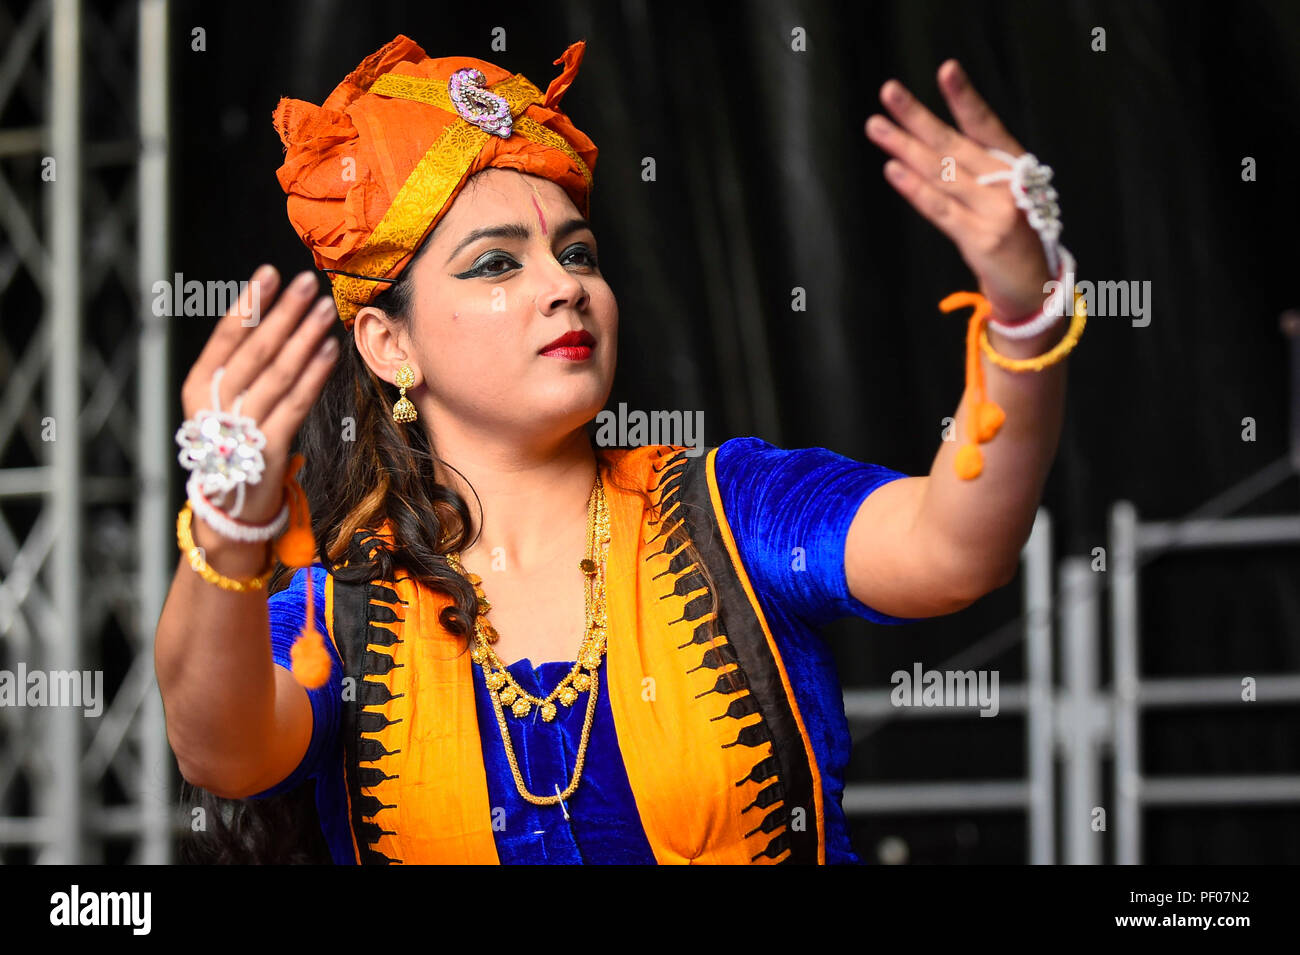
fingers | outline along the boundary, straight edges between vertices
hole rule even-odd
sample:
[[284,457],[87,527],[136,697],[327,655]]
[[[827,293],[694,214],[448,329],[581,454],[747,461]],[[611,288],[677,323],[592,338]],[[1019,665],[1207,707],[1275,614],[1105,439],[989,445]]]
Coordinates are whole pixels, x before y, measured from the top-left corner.
[[246,335],[225,363],[227,369],[219,386],[223,409],[240,392],[248,388],[272,361],[283,346],[285,341],[300,322],[304,313],[313,302],[318,288],[318,280],[313,272],[305,271],[298,275],[279,297],[265,318],[260,320],[251,335]]
[[278,335],[268,338],[274,348],[271,359],[263,365],[247,388],[247,394],[240,411],[258,422],[269,414],[292,385],[339,317],[332,298],[327,295],[319,298],[302,320],[291,326],[283,321],[283,316],[276,319],[284,327],[292,327],[292,332],[284,343],[275,345]]
[[888,180],[918,211],[954,241],[968,256],[1010,229],[1020,213],[1006,189],[978,185],[977,178],[985,173],[1006,171],[1006,164],[988,153],[991,147],[1019,156],[1024,150],[975,90],[956,60],[947,60],[939,69],[939,83],[962,132],[941,121],[898,81],[891,79],[881,87],[880,100],[900,125],[893,125],[882,116],[870,116],[866,128],[867,136],[896,158],[884,166]]
[[268,414],[260,426],[268,441],[284,448],[290,447],[293,439],[332,371],[339,354],[339,342],[332,334],[318,345],[292,384]]
[[[319,284],[313,271],[303,272],[283,290],[263,320],[263,305],[270,302],[280,283],[275,269],[265,265],[256,272],[230,310],[221,319],[187,377],[182,392],[187,418],[212,405],[212,383],[217,369],[224,369],[217,390],[221,409],[233,410],[237,394],[245,393],[239,411],[253,420],[267,441],[262,450],[266,468],[261,481],[247,487],[242,519],[257,523],[274,516],[281,506],[283,493],[279,479],[297,431],[320,392],[338,356],[338,343],[329,333],[338,316],[330,296],[324,296],[309,310]],[[219,508],[235,500],[229,495],[215,503]]]
[[954,157],[942,157],[915,137],[878,114],[870,117],[866,125],[867,135],[881,148],[903,162],[920,177],[975,211],[988,216],[996,211],[996,197],[988,190],[978,185],[975,176],[965,168],[959,171]]
[[981,231],[980,220],[976,214],[953,197],[935,186],[929,178],[920,176],[899,160],[892,159],[884,165],[886,177],[900,194],[905,198],[928,220],[943,232],[962,250],[968,248]]
[[989,156],[985,149],[937,118],[898,81],[891,79],[883,85],[880,94],[881,101],[901,126],[940,156],[953,156],[960,165],[976,176],[1004,168],[1004,164]]
[[938,77],[940,87],[961,130],[975,142],[986,147],[1000,149],[1014,155],[1021,155],[1025,150],[1008,132],[1001,121],[975,89],[957,60],[948,60],[939,68]]
[[[232,306],[218,323],[208,341],[193,365],[183,387],[185,394],[208,388],[215,370],[224,365],[240,344],[248,335],[248,317],[256,315],[262,303],[271,301],[279,285],[279,275],[272,265],[265,264],[257,269]],[[207,394],[205,390],[198,400],[207,402]],[[187,400],[186,405],[189,411],[191,402]]]

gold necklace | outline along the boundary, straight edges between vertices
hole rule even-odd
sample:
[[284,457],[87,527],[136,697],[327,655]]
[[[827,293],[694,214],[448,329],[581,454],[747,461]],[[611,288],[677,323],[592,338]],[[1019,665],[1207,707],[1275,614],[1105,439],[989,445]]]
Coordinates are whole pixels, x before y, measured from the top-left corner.
[[[492,647],[500,636],[486,618],[491,606],[483,592],[481,576],[465,572],[457,554],[447,554],[447,561],[472,584],[476,592],[475,643],[470,658],[483,669],[510,768],[521,797],[534,805],[554,805],[569,797],[577,788],[583,767],[598,695],[598,671],[607,643],[607,619],[605,593],[605,565],[609,541],[609,513],[599,472],[589,498],[587,556],[578,564],[586,583],[584,636],[573,667],[545,698],[535,697],[519,685]],[[544,721],[551,722],[557,713],[556,702],[569,707],[587,690],[589,697],[572,780],[564,791],[550,796],[538,796],[528,791],[518,766],[505,717],[505,706],[516,718],[524,719],[536,706]]]

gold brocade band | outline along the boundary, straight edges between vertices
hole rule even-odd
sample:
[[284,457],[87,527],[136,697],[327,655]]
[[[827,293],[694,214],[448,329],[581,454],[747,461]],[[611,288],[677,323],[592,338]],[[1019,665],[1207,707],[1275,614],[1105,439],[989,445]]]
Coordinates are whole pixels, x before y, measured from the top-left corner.
[[[556,149],[566,154],[582,174],[589,188],[592,184],[592,174],[586,164],[569,143],[561,136],[537,121],[520,115],[527,106],[543,103],[543,95],[537,87],[519,73],[487,89],[506,100],[510,109],[513,131],[542,144]],[[380,77],[369,87],[369,91],[381,95],[426,103],[450,113],[457,111],[448,93],[446,81],[435,80],[390,73]]]
[[[347,261],[348,271],[383,278],[416,248],[428,225],[431,210],[442,209],[491,135],[460,117],[435,140],[394,197],[391,205],[365,244]],[[583,160],[563,137],[531,118],[518,116],[529,105],[543,103],[542,92],[523,76],[517,74],[488,88],[508,102],[513,122],[512,131],[538,143],[564,152],[581,172],[590,190],[593,175]],[[426,103],[448,112],[457,113],[444,81],[388,73],[378,78],[368,90],[380,95]],[[334,272],[332,285],[335,303],[345,324],[354,318],[362,302],[368,301],[376,291],[374,279],[356,278]]]
[[1074,311],[1069,329],[1063,338],[1051,349],[1041,355],[1022,359],[1008,358],[994,350],[988,338],[987,324],[981,323],[980,344],[984,352],[994,364],[1013,372],[1039,371],[1056,363],[1066,356],[1078,343],[1086,324],[1086,301],[1082,293],[1075,290],[1075,298]]

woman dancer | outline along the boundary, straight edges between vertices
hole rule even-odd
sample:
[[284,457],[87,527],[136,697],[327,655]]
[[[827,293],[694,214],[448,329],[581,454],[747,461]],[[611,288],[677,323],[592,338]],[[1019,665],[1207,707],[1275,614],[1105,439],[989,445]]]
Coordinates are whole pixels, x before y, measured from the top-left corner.
[[[283,99],[274,120],[287,152],[279,174],[292,224],[332,282],[332,297],[312,303],[315,279],[299,275],[255,324],[246,315],[280,288],[273,268],[259,268],[245,298],[221,321],[184,382],[181,462],[192,472],[177,535],[183,555],[157,631],[156,663],[171,742],[186,780],[253,816],[289,793],[310,794],[309,811],[259,831],[282,845],[226,858],[299,859],[313,845],[334,863],[828,863],[857,862],[840,802],[850,742],[834,665],[816,629],[845,614],[893,624],[956,611],[1012,579],[1059,439],[1067,354],[1083,330],[1047,170],[1013,140],[952,61],[937,76],[961,131],[942,123],[894,80],[880,94],[895,122],[873,115],[865,130],[889,154],[887,181],[955,242],[981,289],[948,297],[943,309],[973,306],[967,337],[967,389],[928,475],[914,477],[817,448],[784,451],[755,438],[734,438],[700,456],[680,446],[596,447],[587,427],[610,395],[619,317],[587,217],[597,148],[558,108],[582,61],[583,43],[570,46],[545,94],[523,77],[473,57],[432,58],[401,36],[361,62],[321,106]],[[206,839],[237,841],[251,831],[220,816]],[[267,599],[275,570],[291,581]]]

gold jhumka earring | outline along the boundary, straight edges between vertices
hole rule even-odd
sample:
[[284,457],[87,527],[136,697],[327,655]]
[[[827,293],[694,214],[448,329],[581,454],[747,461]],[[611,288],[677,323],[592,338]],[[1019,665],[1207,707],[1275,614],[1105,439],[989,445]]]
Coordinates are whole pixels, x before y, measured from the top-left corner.
[[416,408],[406,396],[406,389],[413,386],[415,382],[414,373],[409,365],[403,364],[397,373],[395,383],[401,390],[401,394],[392,411],[394,421],[400,423],[408,423],[416,420],[417,416]]

